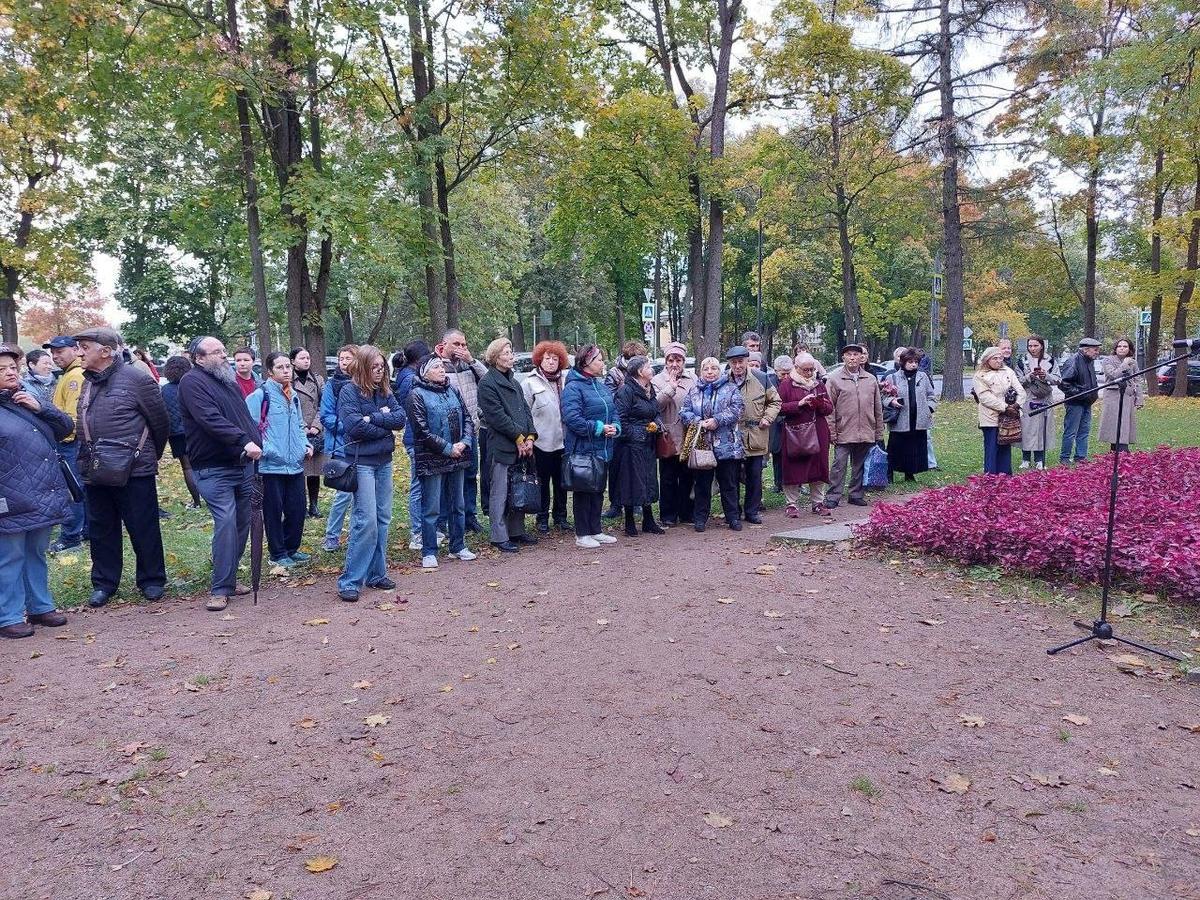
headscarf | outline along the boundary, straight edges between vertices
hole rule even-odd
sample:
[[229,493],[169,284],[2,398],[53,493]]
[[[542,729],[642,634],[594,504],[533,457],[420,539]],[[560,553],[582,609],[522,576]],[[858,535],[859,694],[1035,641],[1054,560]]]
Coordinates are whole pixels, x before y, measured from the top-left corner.
[[421,363],[418,372],[420,378],[427,381],[427,374],[434,365],[444,365],[444,361],[435,354],[429,354]]

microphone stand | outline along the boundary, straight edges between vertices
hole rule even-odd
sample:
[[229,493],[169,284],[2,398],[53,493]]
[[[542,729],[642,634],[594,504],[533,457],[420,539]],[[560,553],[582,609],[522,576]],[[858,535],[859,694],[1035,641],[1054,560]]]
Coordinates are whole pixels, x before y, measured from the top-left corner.
[[1099,618],[1090,623],[1075,621],[1075,626],[1091,631],[1088,635],[1047,650],[1048,654],[1053,655],[1070,648],[1094,640],[1113,640],[1182,663],[1182,658],[1169,652],[1117,636],[1108,617],[1110,591],[1112,584],[1112,566],[1115,518],[1120,480],[1119,467],[1123,444],[1120,439],[1127,388],[1133,379],[1166,365],[1172,365],[1191,356],[1189,352],[1129,374],[1103,385],[1078,393],[1059,401],[1029,412],[1031,416],[1041,415],[1072,400],[1107,389],[1116,387],[1119,393],[1117,412],[1117,429],[1113,452],[1113,464],[1110,480],[1109,500],[1100,614]]

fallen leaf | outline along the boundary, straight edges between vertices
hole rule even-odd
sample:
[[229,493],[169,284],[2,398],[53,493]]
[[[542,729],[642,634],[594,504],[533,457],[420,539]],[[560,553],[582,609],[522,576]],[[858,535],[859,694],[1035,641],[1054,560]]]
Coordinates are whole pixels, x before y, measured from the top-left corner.
[[144,742],[139,741],[137,742],[131,743],[118,748],[120,752],[126,755],[132,755],[142,749],[148,748],[150,745]]
[[500,587],[500,581],[490,581],[485,583],[487,587],[496,588]]
[[478,633],[480,629],[478,625],[474,625],[468,628],[468,633]]
[[768,609],[763,611],[764,616],[768,618],[775,619],[782,618],[783,614],[776,610]]
[[317,626],[330,624],[330,620],[323,618],[315,618],[306,621],[302,624],[309,626]]
[[732,604],[736,602],[736,598],[726,598],[717,598],[715,602],[722,604]]
[[520,648],[520,644],[515,642],[507,644],[507,649],[510,651],[514,651]]
[[353,688],[363,690],[372,687],[372,682],[368,680],[364,679],[353,683]]
[[104,662],[99,665],[100,668],[109,668],[118,669],[123,668],[126,663],[126,657],[119,655],[112,659]]
[[272,900],[273,896],[272,892],[266,890],[261,888],[255,888],[247,893],[245,896],[245,900]]
[[371,750],[369,754],[369,758],[376,762],[380,763],[386,760],[383,754],[377,750]]
[[375,714],[367,717],[364,721],[365,724],[371,728],[386,725],[390,722],[390,716],[382,714]]
[[447,684],[439,688],[439,692],[446,693],[453,691],[454,687],[452,684]]
[[272,565],[268,571],[269,575],[277,577],[287,577],[290,573],[288,568],[281,565]]
[[378,604],[376,608],[382,611],[388,611],[392,610],[396,608],[396,604],[389,602],[384,602]]
[[596,620],[596,624],[601,626],[605,626],[609,624],[609,620],[601,618]]
[[919,620],[919,623],[929,626],[935,626],[940,625],[945,623],[945,620],[938,619],[934,618],[924,618]]
[[770,576],[774,575],[777,569],[777,566],[772,564],[766,564],[758,566],[754,571],[757,575]]
[[1188,724],[1180,723],[1178,727],[1190,733],[1196,734],[1200,734],[1200,723]]
[[734,820],[728,817],[714,811],[709,811],[704,814],[704,821],[709,825],[715,828],[726,828],[734,825]]
[[300,728],[311,729],[317,725],[317,721],[310,717],[306,717],[295,724]]
[[1110,656],[1109,659],[1115,663],[1120,670],[1130,672],[1140,669],[1148,668],[1148,663],[1143,659],[1135,654],[1128,653]]
[[305,868],[308,872],[316,874],[328,871],[337,866],[338,861],[335,857],[325,856],[320,856],[311,858],[305,862]]
[[1075,714],[1067,714],[1062,717],[1062,720],[1078,726],[1084,726],[1092,724],[1090,718],[1081,714]]
[[971,728],[981,728],[986,724],[986,720],[982,716],[971,714],[960,714],[958,718],[963,726]]
[[495,664],[497,661],[495,657],[490,657],[485,660],[486,664]]
[[1039,772],[1029,772],[1029,777],[1038,785],[1057,788],[1064,786],[1069,783],[1061,779],[1061,775]]
[[963,775],[958,773],[948,772],[939,779],[935,778],[932,780],[939,784],[939,790],[947,793],[956,794],[965,794],[970,787],[972,782]]
[[1185,830],[1186,834],[1193,837],[1200,837],[1200,827],[1193,825],[1193,826]]
[[808,747],[803,750],[804,753],[812,757],[816,757],[821,755],[822,753],[821,749],[816,747]]
[[1117,770],[1106,766],[1100,766],[1097,771],[1099,775],[1110,777],[1116,777],[1120,774]]

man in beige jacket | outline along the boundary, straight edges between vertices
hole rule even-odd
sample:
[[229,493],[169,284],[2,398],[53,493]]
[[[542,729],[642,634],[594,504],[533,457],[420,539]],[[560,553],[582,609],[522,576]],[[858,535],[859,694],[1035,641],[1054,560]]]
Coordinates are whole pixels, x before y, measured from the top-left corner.
[[883,413],[878,380],[865,366],[867,352],[861,345],[849,344],[841,349],[843,365],[829,374],[826,388],[835,410],[828,418],[831,442],[835,447],[834,463],[831,472],[831,484],[826,496],[826,506],[832,509],[839,505],[848,464],[851,468],[848,504],[856,506],[868,506],[864,493],[864,472],[866,459],[872,444],[882,441],[884,433]]
[[730,378],[740,391],[744,405],[743,415],[739,424],[745,451],[741,464],[740,482],[744,483],[743,519],[752,524],[762,524],[762,500],[764,464],[769,450],[771,425],[779,414],[782,400],[774,387],[764,385],[750,368],[749,362],[750,352],[743,345],[730,349],[726,354]]

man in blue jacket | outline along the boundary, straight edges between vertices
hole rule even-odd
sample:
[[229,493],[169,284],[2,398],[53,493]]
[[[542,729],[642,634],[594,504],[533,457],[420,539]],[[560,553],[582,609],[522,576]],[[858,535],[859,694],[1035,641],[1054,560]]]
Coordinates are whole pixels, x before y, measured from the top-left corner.
[[190,354],[195,367],[179,381],[179,403],[190,457],[199,490],[213,516],[214,526],[212,545],[213,569],[211,595],[206,604],[208,611],[225,610],[229,596],[249,594],[249,588],[236,582],[237,569],[249,535],[253,473],[252,461],[262,457],[257,426],[250,415],[221,341],[211,336],[195,340]]

